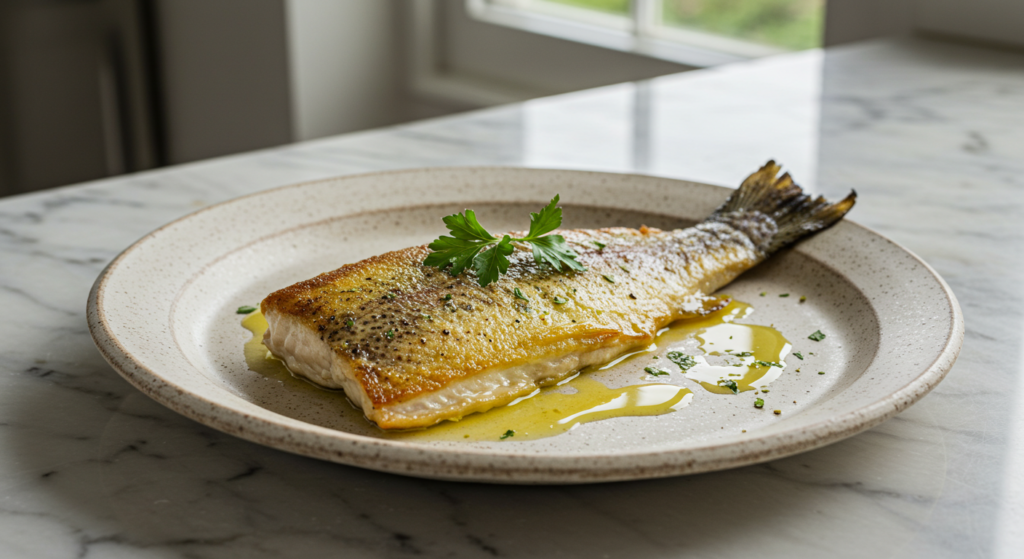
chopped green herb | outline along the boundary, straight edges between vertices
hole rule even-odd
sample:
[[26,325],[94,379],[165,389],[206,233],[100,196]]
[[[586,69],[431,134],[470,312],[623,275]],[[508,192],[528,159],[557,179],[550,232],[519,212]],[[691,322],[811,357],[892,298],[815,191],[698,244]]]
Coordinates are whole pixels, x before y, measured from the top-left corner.
[[826,373],[823,371],[819,371],[818,373],[819,375],[823,375]]
[[515,435],[515,431],[510,429],[503,434],[499,437],[502,440],[506,439]]
[[390,299],[394,299],[395,297],[396,296],[392,293],[388,293],[384,295],[384,297]]
[[395,333],[394,329],[391,329],[385,333],[385,336],[390,340],[394,339],[395,335]]
[[764,400],[760,398],[757,398],[754,403],[755,408],[762,409],[764,404]]
[[782,411],[778,409],[777,409],[772,412],[776,415],[781,415]]
[[761,298],[762,297],[766,296],[766,292],[762,291],[760,294]]
[[717,384],[721,386],[725,387],[731,390],[734,394],[738,394],[739,391],[737,383],[733,380],[719,380]]
[[630,273],[630,269],[625,265],[623,264],[619,264],[620,269],[621,269],[627,273]]
[[742,352],[733,354],[737,357],[748,357],[753,356],[753,352]]
[[809,336],[808,335],[808,339],[815,341],[820,341],[826,338],[826,335],[819,330],[817,330]]
[[355,325],[355,324],[354,320],[350,319],[348,319],[345,324],[346,324],[347,327],[351,327]]
[[799,302],[803,303],[804,302],[808,299],[807,298],[806,296],[801,296],[799,300]]
[[421,318],[425,320],[432,321],[433,319],[431,315],[427,314],[421,314]]
[[681,370],[686,371],[696,365],[697,363],[692,356],[680,352],[675,351],[667,353],[666,357],[675,364],[680,367]]
[[568,301],[567,300],[563,298],[556,296],[552,298],[554,303],[559,305],[564,304]]
[[603,275],[602,277],[607,281],[611,283],[616,283],[616,279],[614,275]]
[[757,360],[759,361],[754,361],[754,365],[761,367],[776,367],[783,368],[783,365],[778,363],[772,362],[763,361]]
[[451,294],[446,294],[443,299],[446,301],[449,301],[453,298]]
[[530,299],[526,297],[518,287],[517,287],[513,289],[514,296],[518,299],[520,299],[526,301],[530,301]]
[[801,352],[793,352],[793,355],[799,359],[803,360],[804,358]]
[[592,241],[598,248],[599,251],[607,246],[605,243],[603,243],[596,241]]
[[761,391],[763,393],[769,393],[769,389],[765,388],[762,388]]
[[258,309],[252,306],[240,306],[236,311],[237,314],[250,314],[256,311]]
[[514,252],[513,241],[531,244],[534,261],[538,264],[548,264],[556,271],[561,271],[564,266],[567,270],[586,271],[585,267],[575,259],[579,257],[568,245],[562,235],[547,235],[560,226],[562,221],[562,210],[556,206],[560,197],[556,195],[539,213],[531,213],[530,230],[525,238],[511,238],[508,234],[499,238],[491,234],[479,223],[473,210],[468,209],[463,213],[446,216],[443,220],[452,236],[441,236],[427,246],[433,251],[426,258],[422,264],[443,269],[449,268],[450,275],[456,276],[470,266],[476,274],[479,285],[483,287],[495,281],[508,270],[509,263],[508,256]]
[[790,294],[788,293],[784,293],[779,295],[780,298],[785,298],[789,297]]
[[653,376],[669,376],[670,372],[659,368],[653,367],[645,367],[645,372]]

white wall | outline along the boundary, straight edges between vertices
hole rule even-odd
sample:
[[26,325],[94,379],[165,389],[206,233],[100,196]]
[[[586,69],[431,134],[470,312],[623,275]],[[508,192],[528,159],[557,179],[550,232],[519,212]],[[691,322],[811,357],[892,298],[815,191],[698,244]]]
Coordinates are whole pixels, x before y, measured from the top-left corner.
[[298,141],[401,122],[405,116],[402,90],[402,43],[398,33],[398,3],[394,0],[285,0],[289,65],[291,81],[292,136]]

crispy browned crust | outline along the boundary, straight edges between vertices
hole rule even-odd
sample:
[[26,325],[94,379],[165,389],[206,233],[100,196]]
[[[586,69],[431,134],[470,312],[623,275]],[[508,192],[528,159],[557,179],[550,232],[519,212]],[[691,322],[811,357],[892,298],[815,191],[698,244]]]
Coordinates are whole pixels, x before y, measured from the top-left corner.
[[[696,229],[672,232],[620,228],[563,232],[589,270],[584,273],[559,273],[536,266],[528,249],[514,252],[508,274],[486,287],[480,287],[471,273],[452,278],[447,272],[421,265],[429,250],[422,246],[387,253],[348,265],[273,293],[262,302],[263,312],[271,310],[297,317],[350,366],[374,408],[401,402],[489,369],[513,366],[552,356],[616,345],[633,345],[652,338],[658,328],[679,315],[679,299],[703,288],[716,288],[756,262],[733,230],[716,225],[720,231],[699,233]],[[719,263],[709,268],[704,257],[712,249]],[[516,298],[514,289],[518,287],[529,301]],[[730,263],[730,253],[739,250],[741,254]],[[607,245],[600,250],[593,240]]]

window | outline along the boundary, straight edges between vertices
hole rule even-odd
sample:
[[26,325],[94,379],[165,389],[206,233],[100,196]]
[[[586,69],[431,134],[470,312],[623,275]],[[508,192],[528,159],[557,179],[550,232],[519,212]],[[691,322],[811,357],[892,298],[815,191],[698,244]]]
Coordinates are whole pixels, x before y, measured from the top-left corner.
[[825,0],[467,0],[467,8],[473,17],[485,21],[609,48],[643,54],[694,66],[707,66],[794,50],[813,48],[821,45]]

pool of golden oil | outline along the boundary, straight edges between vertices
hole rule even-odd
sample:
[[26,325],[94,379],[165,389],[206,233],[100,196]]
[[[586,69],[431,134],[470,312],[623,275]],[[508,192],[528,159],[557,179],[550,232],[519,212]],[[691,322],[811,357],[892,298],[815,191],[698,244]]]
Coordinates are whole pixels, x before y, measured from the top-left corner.
[[[381,431],[381,437],[404,440],[464,441],[527,440],[543,438],[565,433],[581,424],[615,417],[660,415],[676,411],[688,405],[693,398],[692,390],[669,383],[653,382],[612,389],[585,374],[577,374],[553,386],[542,388],[507,405],[479,414],[473,414],[456,421],[446,421],[430,428],[406,431]],[[677,350],[692,356],[696,363],[683,375],[712,393],[731,394],[733,390],[719,383],[733,379],[739,391],[757,390],[780,376],[791,346],[778,331],[770,327],[734,323],[752,313],[753,308],[746,303],[731,301],[726,307],[707,315],[679,321],[660,331],[654,342],[647,348],[626,354],[602,366],[588,368],[582,372],[610,371],[636,359],[661,357],[651,363],[675,376],[683,373],[664,355]],[[268,324],[258,311],[243,319],[242,325],[254,335],[244,346],[246,361],[251,370],[271,377],[292,376],[282,362],[272,356],[261,341]],[[777,363],[782,367],[758,365],[757,361]],[[656,380],[645,375],[645,380]]]
[[[447,421],[426,429],[387,434],[388,438],[457,441],[532,440],[561,434],[569,431],[581,424],[615,417],[663,415],[687,406],[694,396],[689,389],[670,384],[654,383],[611,389],[600,382],[578,374],[555,386],[537,389],[532,393],[509,404],[483,413],[469,415],[458,421]],[[563,393],[563,386],[575,393]]]
[[608,370],[637,359],[651,360],[647,365],[676,374],[681,369],[667,358],[668,354],[676,351],[691,356],[696,363],[683,373],[685,377],[698,383],[706,390],[718,394],[735,394],[727,381],[733,381],[738,392],[762,389],[781,376],[786,366],[785,360],[793,347],[775,327],[734,322],[747,317],[755,310],[749,304],[731,299],[725,307],[704,316],[680,320],[659,332],[653,344],[642,350],[626,354],[596,370]]

